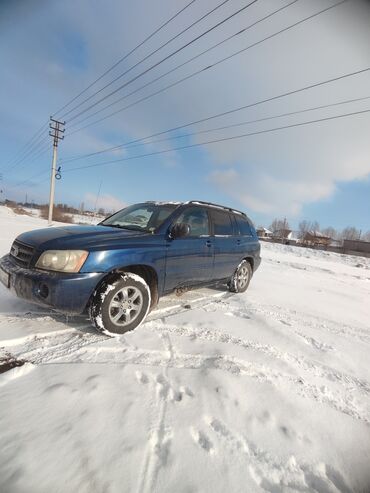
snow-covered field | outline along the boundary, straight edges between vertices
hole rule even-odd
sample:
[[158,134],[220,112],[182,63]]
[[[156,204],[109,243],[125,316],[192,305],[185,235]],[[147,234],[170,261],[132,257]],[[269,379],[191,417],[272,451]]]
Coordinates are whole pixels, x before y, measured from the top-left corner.
[[[73,493],[156,492],[183,493],[292,492],[370,492],[370,259],[263,243],[262,248],[263,261],[246,294],[234,295],[221,290],[206,289],[164,299],[145,324],[130,334],[114,339],[97,334],[83,318],[67,319],[13,298],[4,287],[0,286],[0,351],[30,362],[0,375],[0,492],[64,492]],[[42,219],[16,215],[0,206],[0,254],[6,253],[16,235],[23,231],[46,226]]]
[[[98,214],[91,216],[92,215],[80,214],[74,214],[66,213],[66,215],[72,218],[74,224],[96,224],[101,221],[106,217]],[[28,214],[34,218],[40,218],[40,213],[41,213],[40,209],[35,208],[23,207],[23,208]]]

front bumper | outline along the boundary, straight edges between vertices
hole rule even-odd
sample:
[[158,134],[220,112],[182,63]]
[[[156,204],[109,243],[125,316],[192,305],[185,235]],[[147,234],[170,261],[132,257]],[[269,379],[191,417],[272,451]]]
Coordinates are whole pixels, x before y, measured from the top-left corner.
[[6,255],[0,259],[0,267],[5,273],[9,274],[9,289],[20,298],[36,304],[69,314],[79,314],[84,311],[92,293],[97,285],[104,276],[104,273],[78,273],[70,274],[22,268],[15,263],[9,255]]

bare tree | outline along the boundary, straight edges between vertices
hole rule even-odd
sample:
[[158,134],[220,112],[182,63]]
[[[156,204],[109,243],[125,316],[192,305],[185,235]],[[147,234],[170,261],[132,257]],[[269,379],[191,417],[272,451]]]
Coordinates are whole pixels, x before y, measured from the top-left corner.
[[320,226],[318,222],[319,221],[313,221],[312,223],[311,221],[310,229],[311,231],[318,232],[320,231]]
[[288,221],[287,222],[286,218],[282,219],[275,218],[270,225],[269,228],[272,232],[278,231],[279,230],[290,229],[290,227]]
[[361,232],[354,227],[351,227],[349,226],[342,230],[341,237],[344,241],[344,239],[349,240],[356,240],[360,239]]
[[338,235],[338,232],[333,227],[329,226],[329,227],[322,229],[321,232],[326,236],[332,239],[337,239]]
[[309,232],[319,232],[320,230],[320,226],[318,222],[314,221],[302,220],[299,224],[298,226],[299,230],[299,235],[300,239],[304,238],[306,233]]
[[370,230],[368,231],[367,232],[363,234],[362,239],[363,240],[369,242],[370,242]]
[[311,230],[311,224],[310,222],[306,220],[302,220],[299,224],[298,226],[299,230],[299,238],[302,239],[304,238],[307,232]]

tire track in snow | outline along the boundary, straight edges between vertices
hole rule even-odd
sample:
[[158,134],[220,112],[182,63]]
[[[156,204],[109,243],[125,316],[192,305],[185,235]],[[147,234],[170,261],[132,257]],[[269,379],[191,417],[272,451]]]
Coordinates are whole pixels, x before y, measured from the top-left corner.
[[[88,323],[81,316],[81,320],[74,323],[75,327],[68,326],[69,322],[67,317],[61,314],[50,315],[44,311],[37,312],[33,312],[16,314],[0,314],[0,322],[15,323],[22,321],[26,323],[32,322],[45,323],[67,324],[65,328],[47,332],[35,332],[25,336],[9,340],[0,341],[0,352],[6,348],[7,351],[14,355],[28,360],[35,364],[51,361],[79,351],[81,347],[107,340],[107,336],[99,333]],[[199,296],[192,300],[184,300],[179,304],[176,297],[176,305],[156,309],[148,316],[148,320],[159,320],[165,317],[173,316],[190,310],[188,307],[190,301],[192,309],[204,305],[205,299],[212,303],[215,298],[226,298],[230,296],[230,292],[217,292],[215,295]]]
[[163,330],[170,332],[178,336],[195,337],[198,339],[212,342],[230,344],[247,349],[258,351],[282,361],[289,363],[297,369],[306,371],[314,374],[314,376],[323,378],[332,382],[335,381],[339,383],[345,388],[346,392],[353,392],[354,387],[367,397],[370,397],[370,383],[339,371],[317,362],[311,362],[301,355],[299,357],[287,352],[282,352],[270,345],[256,342],[235,337],[225,332],[220,332],[213,328],[209,329],[205,328],[197,329],[184,326],[177,326],[155,322],[147,325],[148,328],[159,332]]
[[351,343],[355,339],[356,341],[370,345],[370,331],[362,328],[356,328],[347,324],[341,323],[339,326],[336,322],[306,313],[300,312],[279,306],[280,305],[266,305],[258,304],[254,302],[252,306],[244,307],[245,312],[251,315],[257,313],[262,315],[266,318],[276,320],[283,323],[288,321],[291,326],[296,325],[301,325],[318,330],[324,330],[330,333],[350,339]]
[[224,292],[218,292],[217,294],[199,297],[195,299],[188,299],[186,298],[175,304],[175,306],[170,306],[162,308],[160,305],[149,314],[145,322],[145,324],[149,322],[159,320],[173,316],[199,308],[204,307],[222,300],[226,300],[235,295],[227,291]]
[[[39,335],[28,336],[22,340],[19,344],[11,345],[6,344],[6,351],[12,354],[36,365],[53,361],[63,357],[69,356],[80,351],[83,347],[106,340],[106,337],[97,333],[95,334],[79,332],[72,330],[61,331],[50,337],[50,333],[45,335]],[[5,347],[1,347],[0,349],[5,349]]]
[[[144,351],[136,350],[128,350],[124,352],[119,348],[111,348],[107,351],[103,348],[99,348],[99,355],[93,348],[85,347],[80,354],[80,360],[75,363],[128,364],[152,367],[158,367],[194,370],[219,370],[228,372],[236,376],[245,376],[256,379],[260,382],[270,384],[285,391],[287,386],[294,392],[302,397],[311,399],[329,406],[337,411],[370,424],[369,413],[358,405],[353,399],[351,395],[343,394],[326,387],[308,383],[300,377],[295,377],[255,362],[252,363],[242,359],[226,355],[189,354],[176,352],[170,361],[164,357],[164,352],[157,350]],[[112,361],[112,356],[116,351],[116,357]],[[104,358],[104,353],[109,356]],[[69,364],[68,360],[64,362]]]

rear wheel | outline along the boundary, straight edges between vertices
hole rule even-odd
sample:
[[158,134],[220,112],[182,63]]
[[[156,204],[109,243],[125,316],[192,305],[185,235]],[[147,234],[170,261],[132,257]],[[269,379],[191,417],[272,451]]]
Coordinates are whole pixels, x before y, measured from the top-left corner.
[[246,291],[249,285],[252,275],[252,268],[250,264],[247,260],[243,260],[238,266],[233,275],[228,285],[230,291],[236,293],[241,293]]
[[94,294],[90,307],[90,317],[93,323],[98,330],[108,335],[122,334],[132,330],[139,326],[145,318],[149,310],[151,297],[149,288],[145,280],[136,274],[128,273],[124,273],[111,283],[104,283]]

